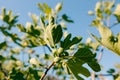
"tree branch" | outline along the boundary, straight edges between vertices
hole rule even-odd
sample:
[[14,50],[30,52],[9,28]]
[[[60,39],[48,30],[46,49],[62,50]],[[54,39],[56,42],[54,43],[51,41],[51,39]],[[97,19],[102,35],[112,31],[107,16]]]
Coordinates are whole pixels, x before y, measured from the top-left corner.
[[49,66],[41,77],[40,80],[44,80],[44,79],[48,72],[52,67],[53,66],[54,66],[56,62],[51,62],[53,63]]

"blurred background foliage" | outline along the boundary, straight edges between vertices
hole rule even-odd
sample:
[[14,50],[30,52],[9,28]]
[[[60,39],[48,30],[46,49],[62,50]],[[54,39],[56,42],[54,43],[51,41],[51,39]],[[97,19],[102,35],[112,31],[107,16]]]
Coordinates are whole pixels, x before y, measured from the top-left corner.
[[[73,23],[75,22],[66,14],[62,14],[61,16],[57,16],[62,9],[63,2],[59,3],[54,7],[56,8],[51,8],[48,4],[44,3],[45,4],[38,3],[38,8],[40,9],[40,13],[39,16],[33,13],[29,14],[32,20],[32,22],[28,22],[24,25],[18,22],[18,19],[19,15],[15,15],[11,10],[6,10],[6,8],[2,8],[0,15],[1,22],[0,27],[0,34],[2,37],[0,41],[0,79],[3,80],[37,80],[41,79],[42,80],[42,78],[45,73],[46,76],[46,70],[50,70],[50,73],[52,73],[52,75],[48,74],[45,78],[45,80],[64,80],[69,79],[74,80],[75,78],[78,80],[84,80],[84,78],[89,77],[91,76],[91,72],[93,71],[97,72],[101,71],[101,67],[99,64],[99,57],[97,60],[98,53],[102,51],[105,47],[111,50],[117,54],[120,55],[119,45],[120,45],[119,33],[117,36],[112,34],[111,27],[112,27],[120,23],[120,19],[119,21],[120,16],[119,3],[113,11],[113,7],[115,7],[114,2],[110,1],[101,1],[96,4],[95,11],[89,11],[88,14],[95,17],[96,18],[92,21],[91,26],[96,26],[100,34],[100,38],[95,35],[94,36],[94,32],[89,34],[97,41],[92,41],[92,38],[88,38],[85,43],[81,41],[83,36],[75,36],[73,37],[71,33],[67,31],[67,27],[66,24]],[[115,80],[119,80],[119,74],[120,76],[119,69],[119,64],[116,64],[117,71],[114,69],[109,69],[108,72]],[[113,26],[110,26],[109,23],[110,17],[112,14],[115,18],[116,17],[117,22],[113,23]],[[95,74],[95,76],[93,77],[99,78],[100,74]],[[56,64],[52,64],[53,68],[49,68],[49,67],[52,63]],[[101,50],[101,46],[105,46],[102,48]],[[43,51],[40,50],[42,49]]]

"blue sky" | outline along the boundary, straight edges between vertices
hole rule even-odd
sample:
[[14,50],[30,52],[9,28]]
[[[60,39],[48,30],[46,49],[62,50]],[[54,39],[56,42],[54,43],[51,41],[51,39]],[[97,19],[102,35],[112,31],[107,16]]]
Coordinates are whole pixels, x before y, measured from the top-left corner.
[[[82,36],[83,38],[83,42],[87,37],[91,37],[90,36],[87,32],[88,31],[92,32],[98,35],[98,34],[95,28],[93,27],[89,27],[90,24],[92,19],[94,18],[89,16],[88,16],[87,12],[89,11],[87,10],[94,10],[95,4],[98,0],[63,0],[63,9],[61,12],[61,13],[65,13],[69,16],[70,16],[71,19],[74,20],[75,23],[71,24],[68,24],[68,28],[69,32],[70,32],[74,35],[73,36],[77,35],[78,36]],[[24,24],[29,21],[31,21],[30,17],[28,15],[29,12],[34,13],[39,15],[40,13],[39,8],[38,10],[37,4],[38,2],[43,3],[44,3],[44,2],[48,4],[52,7],[54,7],[57,3],[62,1],[62,0],[0,0],[0,8],[4,7],[8,9],[6,10],[11,10],[15,13],[14,14],[20,13],[19,22]],[[106,49],[104,50],[104,54],[102,59],[100,63],[103,65],[103,70],[106,71],[108,69],[113,67],[115,63],[120,63],[120,57],[119,57]],[[116,26],[116,28],[113,28],[113,32],[117,33],[120,32],[120,26],[119,28],[120,24],[119,26]],[[120,0],[116,0],[116,3],[120,3]]]

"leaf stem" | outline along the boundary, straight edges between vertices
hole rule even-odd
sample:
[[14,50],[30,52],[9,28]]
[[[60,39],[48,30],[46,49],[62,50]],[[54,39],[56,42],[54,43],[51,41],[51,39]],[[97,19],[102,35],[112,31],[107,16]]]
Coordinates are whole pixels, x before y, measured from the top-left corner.
[[53,63],[49,66],[41,77],[40,80],[44,80],[44,79],[48,72],[52,67],[53,66],[54,66],[56,62],[51,62]]

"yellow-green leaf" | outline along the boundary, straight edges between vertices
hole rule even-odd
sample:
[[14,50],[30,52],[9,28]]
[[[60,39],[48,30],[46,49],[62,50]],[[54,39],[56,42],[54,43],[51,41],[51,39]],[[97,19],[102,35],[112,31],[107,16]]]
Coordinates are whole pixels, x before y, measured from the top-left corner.
[[120,33],[116,35],[113,35],[112,31],[108,28],[104,26],[101,26],[97,27],[99,32],[101,36],[101,39],[97,40],[99,39],[95,39],[102,44],[104,46],[114,52],[118,55],[120,56],[120,48],[119,50],[120,46]]

